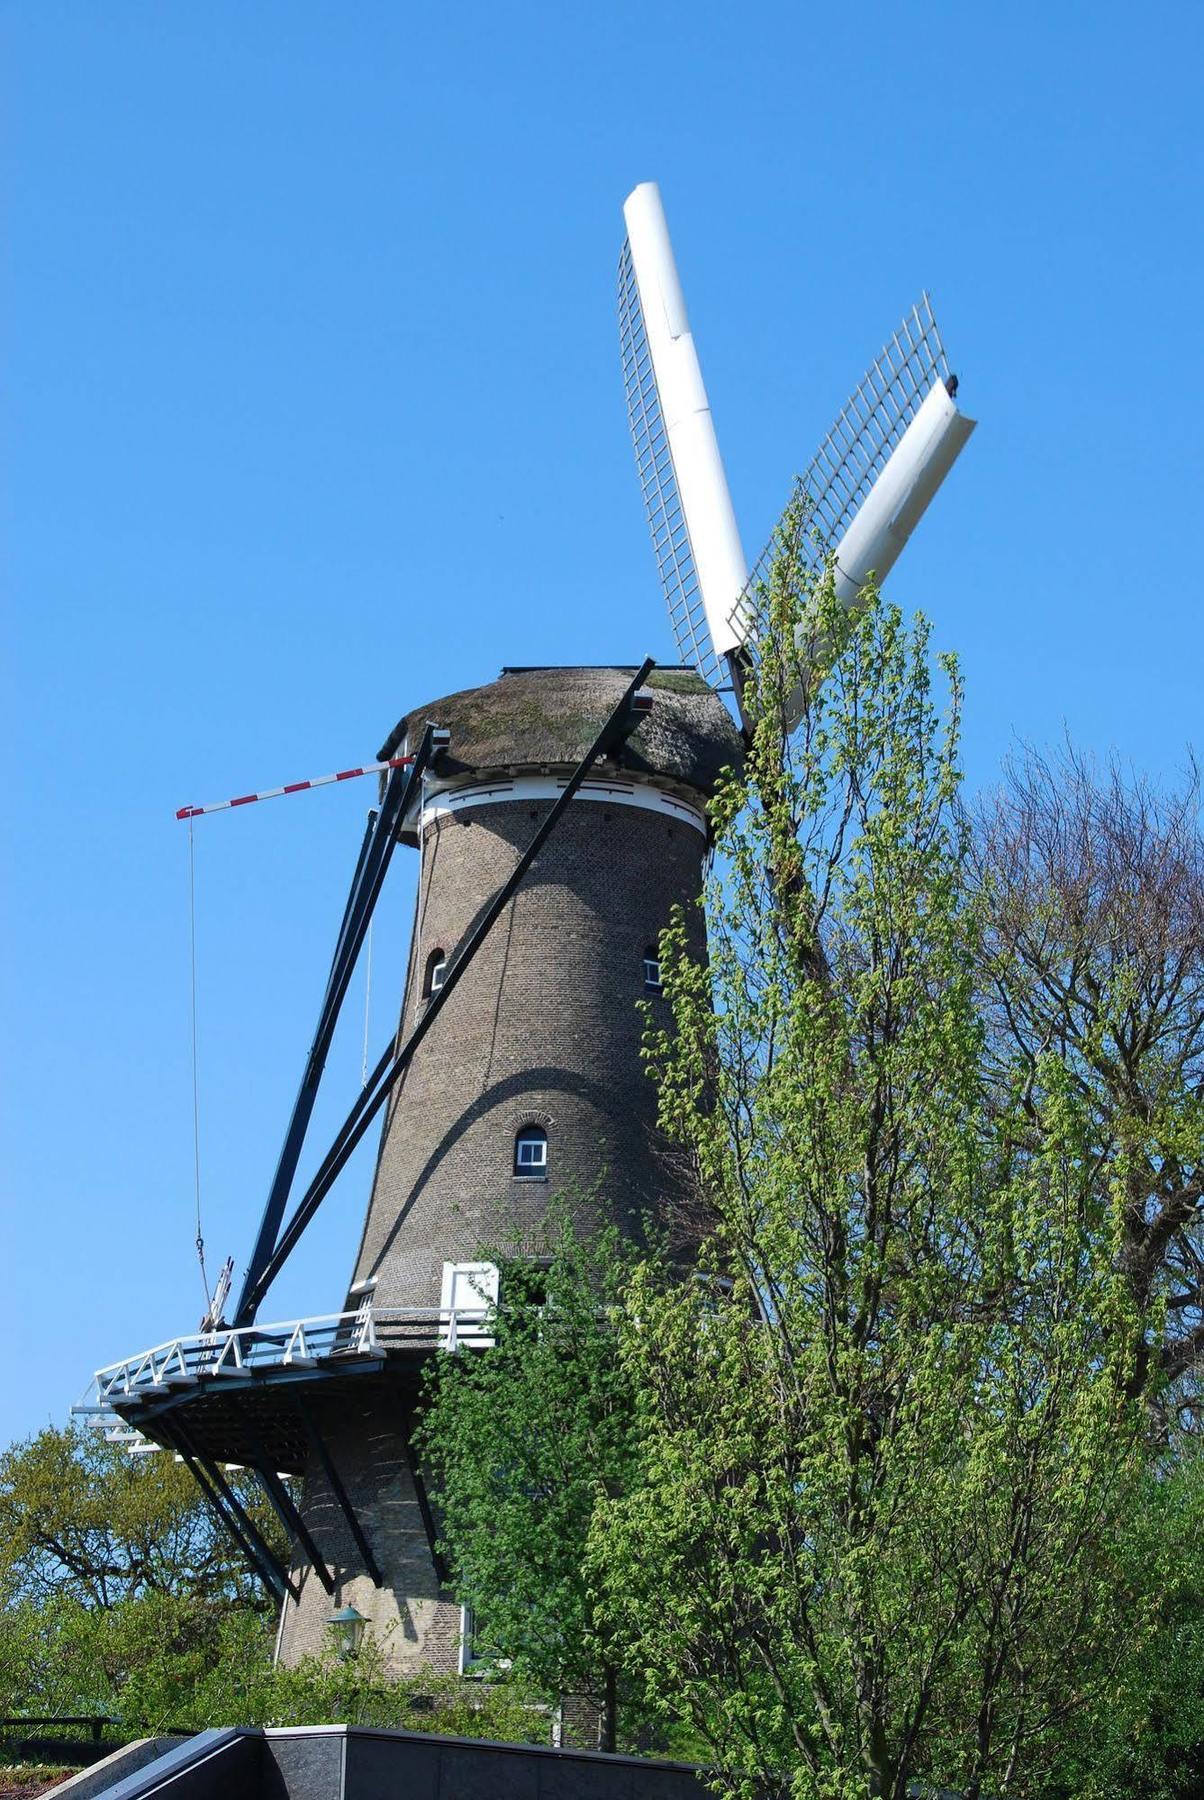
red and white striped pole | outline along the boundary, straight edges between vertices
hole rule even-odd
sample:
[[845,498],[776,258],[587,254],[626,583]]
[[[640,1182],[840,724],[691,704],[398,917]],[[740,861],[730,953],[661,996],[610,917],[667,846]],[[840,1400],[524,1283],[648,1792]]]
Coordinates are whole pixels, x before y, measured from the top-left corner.
[[337,772],[317,778],[302,781],[201,806],[184,806],[175,813],[176,820],[186,820],[264,800],[279,797],[408,765],[414,757],[407,755]]

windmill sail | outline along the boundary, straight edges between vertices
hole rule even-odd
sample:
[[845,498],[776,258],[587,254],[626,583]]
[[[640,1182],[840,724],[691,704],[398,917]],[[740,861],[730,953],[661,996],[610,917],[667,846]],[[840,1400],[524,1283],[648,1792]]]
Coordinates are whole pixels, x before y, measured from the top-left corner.
[[680,656],[713,682],[720,676],[720,659],[743,642],[739,603],[748,572],[656,183],[643,183],[633,191],[623,207],[628,230],[619,263],[620,340],[628,415],[658,570]]
[[[648,182],[634,189],[623,207],[628,233],[619,262],[619,324],[627,410],[657,566],[680,656],[715,684],[725,672],[724,664],[741,653],[755,655],[757,594],[776,549],[777,529],[749,577],[657,186]],[[808,526],[804,557],[817,575],[832,558],[838,596],[851,606],[871,574],[884,580],[975,426],[955,405],[956,386],[926,291],[867,370],[795,486],[790,508],[802,503]]]
[[[796,481],[791,504],[803,503],[809,527],[804,557],[818,574],[832,555],[838,596],[851,604],[872,571],[878,580],[884,579],[977,423],[957,410],[954,398],[956,387],[928,294],[924,292],[865,374],[820,445],[804,475]],[[763,581],[775,551],[776,528],[752,572],[750,591]],[[752,602],[744,601],[739,614],[741,624],[747,620]]]

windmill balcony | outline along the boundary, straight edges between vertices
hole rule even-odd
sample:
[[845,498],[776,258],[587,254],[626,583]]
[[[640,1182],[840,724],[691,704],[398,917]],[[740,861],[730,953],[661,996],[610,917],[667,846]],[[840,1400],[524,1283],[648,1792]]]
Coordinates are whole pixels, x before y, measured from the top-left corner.
[[279,1434],[296,1439],[288,1423],[307,1393],[343,1390],[378,1376],[411,1383],[434,1350],[484,1349],[493,1343],[490,1305],[471,1295],[464,1304],[435,1308],[379,1309],[365,1303],[359,1310],[179,1336],[98,1370],[72,1413],[136,1455],[174,1447],[173,1421],[184,1420],[222,1460],[251,1460],[241,1443],[246,1430],[278,1439],[275,1462],[284,1471],[299,1460]]

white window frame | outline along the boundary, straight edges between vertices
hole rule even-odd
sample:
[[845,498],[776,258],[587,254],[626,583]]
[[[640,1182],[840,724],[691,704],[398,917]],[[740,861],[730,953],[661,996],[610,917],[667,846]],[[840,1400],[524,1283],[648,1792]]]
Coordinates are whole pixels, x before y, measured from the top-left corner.
[[[514,1174],[520,1178],[546,1177],[548,1164],[548,1142],[546,1130],[536,1126],[524,1126],[516,1133],[514,1152]],[[525,1156],[525,1151],[539,1151],[538,1157]],[[540,1133],[538,1137],[533,1134]]]
[[475,1646],[475,1623],[471,1607],[463,1603],[460,1609],[460,1634],[458,1664],[458,1673],[463,1677],[479,1671],[479,1665],[486,1660],[477,1654]]
[[646,989],[654,991],[663,991],[662,966],[660,958],[653,958],[646,955],[643,959],[644,983]]

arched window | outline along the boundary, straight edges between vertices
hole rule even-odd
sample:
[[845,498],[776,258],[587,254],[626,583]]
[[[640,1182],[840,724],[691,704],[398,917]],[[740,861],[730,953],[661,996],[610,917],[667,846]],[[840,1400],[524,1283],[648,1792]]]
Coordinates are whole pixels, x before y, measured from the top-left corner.
[[427,960],[426,971],[423,991],[425,996],[430,996],[438,992],[444,984],[447,968],[446,952],[441,948],[436,948],[430,954]]
[[547,1133],[541,1126],[527,1125],[520,1128],[515,1137],[514,1158],[514,1175],[522,1177],[546,1177],[548,1158],[548,1146]]
[[644,986],[647,991],[661,992],[663,988],[659,950],[655,944],[645,948],[643,963]]

